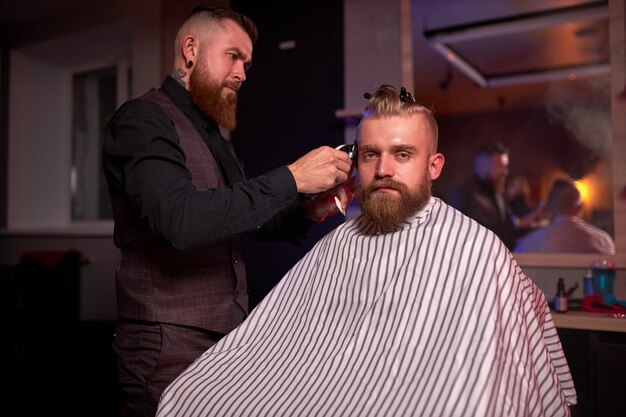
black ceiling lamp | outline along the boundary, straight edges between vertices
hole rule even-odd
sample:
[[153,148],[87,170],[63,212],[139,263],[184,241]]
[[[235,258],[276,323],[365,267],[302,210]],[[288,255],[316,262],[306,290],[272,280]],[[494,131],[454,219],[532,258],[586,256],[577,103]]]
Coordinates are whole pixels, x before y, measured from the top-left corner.
[[453,78],[452,69],[450,64],[448,64],[447,67],[446,74],[445,78],[438,83],[439,88],[444,91],[447,91]]

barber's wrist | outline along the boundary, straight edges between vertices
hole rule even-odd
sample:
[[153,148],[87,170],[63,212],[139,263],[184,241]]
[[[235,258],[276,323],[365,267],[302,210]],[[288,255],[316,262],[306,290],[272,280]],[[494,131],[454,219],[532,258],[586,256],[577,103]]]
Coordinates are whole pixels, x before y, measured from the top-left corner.
[[316,199],[317,195],[313,195],[304,205],[305,212],[307,217],[311,220],[315,222],[322,222],[326,219],[327,215],[327,211],[323,209],[323,206],[317,198]]

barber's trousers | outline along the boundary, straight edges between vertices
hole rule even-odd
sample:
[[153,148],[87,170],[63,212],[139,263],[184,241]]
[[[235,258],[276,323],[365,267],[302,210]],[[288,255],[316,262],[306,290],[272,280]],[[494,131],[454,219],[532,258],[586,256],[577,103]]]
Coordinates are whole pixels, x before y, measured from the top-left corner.
[[121,388],[124,394],[124,400],[130,416],[154,417],[156,413],[158,402],[163,391],[177,376],[205,351],[216,343],[224,335],[203,329],[159,323],[147,323],[121,319],[116,326],[113,348],[116,356],[118,375]]

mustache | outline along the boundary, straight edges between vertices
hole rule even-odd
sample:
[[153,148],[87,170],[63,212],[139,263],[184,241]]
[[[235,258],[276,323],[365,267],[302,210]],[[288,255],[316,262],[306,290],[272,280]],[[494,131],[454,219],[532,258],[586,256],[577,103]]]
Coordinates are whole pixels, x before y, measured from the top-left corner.
[[387,188],[394,189],[399,191],[404,189],[405,185],[394,180],[390,178],[382,178],[384,179],[377,180],[372,182],[366,187],[368,191],[373,191],[380,188]]
[[235,91],[236,92],[238,92],[241,87],[241,83],[240,82],[232,81],[223,81],[222,83],[222,87],[226,87],[231,89]]

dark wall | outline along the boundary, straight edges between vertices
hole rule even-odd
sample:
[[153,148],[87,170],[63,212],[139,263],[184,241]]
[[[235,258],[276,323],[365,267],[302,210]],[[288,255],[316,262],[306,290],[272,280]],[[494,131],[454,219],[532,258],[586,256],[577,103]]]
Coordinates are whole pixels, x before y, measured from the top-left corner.
[[4,42],[0,42],[0,229],[6,227],[7,223],[7,200],[8,178],[8,80],[9,58],[9,51]]
[[[253,53],[253,64],[240,94],[238,127],[231,137],[250,177],[264,173],[281,165],[289,164],[309,151],[323,145],[335,146],[343,142],[344,122],[334,116],[335,109],[343,108],[343,1],[322,1],[306,8],[296,3],[245,1],[231,2],[234,9],[252,18],[259,28],[260,36]],[[344,219],[336,216],[312,227],[309,239],[298,246],[287,243],[246,241],[246,252],[251,302],[253,307],[281,277],[324,235]]]

